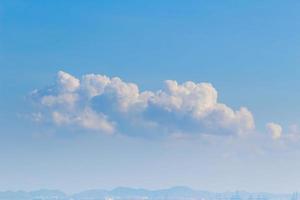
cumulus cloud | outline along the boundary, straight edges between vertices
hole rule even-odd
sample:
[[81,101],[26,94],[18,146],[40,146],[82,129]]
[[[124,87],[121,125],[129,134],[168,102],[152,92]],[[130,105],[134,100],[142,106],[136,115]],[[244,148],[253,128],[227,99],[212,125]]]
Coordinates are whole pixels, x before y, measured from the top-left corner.
[[281,138],[282,134],[282,127],[278,124],[271,122],[269,123],[267,123],[266,126],[267,132],[271,135],[272,139],[276,140]]
[[52,112],[52,116],[53,122],[57,124],[58,125],[78,125],[84,128],[99,131],[110,134],[113,133],[115,128],[112,123],[110,123],[107,119],[105,115],[96,113],[90,109],[86,109],[74,115],[73,113],[73,116],[68,114],[69,113],[64,113],[57,111]]
[[59,77],[57,78],[58,86],[59,86],[61,90],[69,92],[73,92],[77,90],[80,86],[80,81],[78,79],[71,75],[65,72],[61,71],[59,71],[57,75]]
[[155,91],[140,91],[138,85],[124,81],[118,77],[108,77],[104,75],[92,74],[88,74],[79,79],[65,72],[59,71],[57,75],[57,80],[55,85],[45,89],[37,90],[32,93],[33,99],[37,102],[40,113],[47,117],[55,124],[62,126],[75,125],[85,129],[93,130],[105,133],[122,133],[130,135],[132,131],[142,135],[146,132],[149,133],[173,134],[171,133],[200,134],[237,135],[249,133],[255,128],[254,120],[251,112],[245,107],[235,110],[224,104],[218,101],[218,91],[209,83],[197,83],[190,81],[185,82],[181,84],[173,80],[167,80],[161,90]]
[[235,133],[242,134],[255,128],[253,116],[247,108],[243,107],[236,111],[232,109],[224,104],[218,102],[218,94],[215,88],[209,83],[196,83],[189,81],[179,85],[176,81],[166,80],[164,89],[157,92],[149,98],[149,108],[154,107],[161,112],[159,115],[153,117],[156,118],[162,116],[168,119],[167,115],[169,115],[170,122],[179,127],[187,125],[197,129],[194,131],[200,130],[212,133],[230,134]]

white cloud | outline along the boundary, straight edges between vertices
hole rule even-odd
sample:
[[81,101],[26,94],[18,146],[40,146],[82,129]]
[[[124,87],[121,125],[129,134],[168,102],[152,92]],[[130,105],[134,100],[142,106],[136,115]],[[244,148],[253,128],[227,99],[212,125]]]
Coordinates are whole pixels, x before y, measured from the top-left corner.
[[63,94],[53,95],[47,95],[42,97],[41,102],[43,105],[48,106],[62,105],[69,106],[73,106],[76,102],[78,99],[78,95],[74,93],[61,93]]
[[266,126],[267,132],[271,135],[272,139],[276,140],[281,138],[282,134],[282,127],[278,124],[271,122],[269,123],[267,123]]
[[93,74],[89,74],[82,77],[82,89],[85,91],[89,98],[90,98],[103,94],[106,85],[110,83],[110,78],[106,76]]
[[73,92],[77,90],[78,89],[80,85],[80,81],[78,79],[71,75],[62,71],[59,71],[57,80],[58,84],[62,90],[69,92]]
[[146,92],[140,93],[137,85],[132,83],[127,83],[123,81],[119,78],[115,77],[110,80],[109,84],[106,85],[105,90],[105,94],[110,96],[117,104],[118,106],[118,110],[122,112],[127,112],[131,110],[135,110],[140,108],[138,107],[145,107],[147,103],[148,97],[152,95],[151,94],[150,92]]
[[108,121],[106,116],[105,115],[96,113],[88,108],[81,112],[69,114],[68,113],[64,113],[57,111],[53,111],[52,114],[52,118],[54,123],[60,126],[65,125],[73,125],[77,126],[91,130],[99,131],[108,134],[112,134],[115,132],[115,128],[113,123]]
[[[205,132],[230,133],[235,133],[242,134],[252,130],[255,126],[252,114],[248,109],[243,107],[236,111],[232,109],[224,104],[218,102],[218,94],[215,88],[209,83],[196,83],[189,81],[179,85],[176,81],[165,81],[165,89],[156,92],[149,100],[150,104],[174,116],[179,121],[183,122],[188,120],[187,124],[196,124],[196,128],[201,128]],[[173,123],[177,123],[174,119]],[[158,115],[153,117],[159,117]]]
[[[165,87],[157,91],[139,91],[139,87],[135,84],[126,82],[117,77],[111,78],[103,75],[89,74],[83,76],[80,80],[73,76],[65,72],[58,72],[57,84],[51,88],[39,90],[32,93],[40,106],[38,112],[43,112],[43,116],[49,116],[55,124],[61,125],[76,125],[83,128],[108,133],[113,133],[117,132],[131,135],[130,132],[137,132],[141,135],[145,132],[160,132],[166,134],[170,134],[176,132],[182,132],[186,134],[207,134],[230,135],[244,134],[252,131],[255,127],[254,119],[251,112],[245,107],[235,110],[224,104],[218,101],[218,93],[211,83],[195,83],[190,81],[180,84],[172,80],[165,81]],[[154,128],[151,131],[149,127]]]
[[115,132],[115,128],[113,123],[108,121],[107,117],[103,114],[96,113],[90,109],[88,108],[82,112],[75,118],[75,122],[78,122],[79,125],[85,128],[103,132],[104,133],[111,134]]
[[190,81],[184,83],[180,86],[176,81],[166,80],[165,83],[165,89],[157,92],[155,96],[151,99],[152,103],[157,105],[170,112],[179,112],[188,113],[198,118],[203,117],[208,109],[213,108],[217,103],[217,92],[210,83],[204,83],[196,84]]

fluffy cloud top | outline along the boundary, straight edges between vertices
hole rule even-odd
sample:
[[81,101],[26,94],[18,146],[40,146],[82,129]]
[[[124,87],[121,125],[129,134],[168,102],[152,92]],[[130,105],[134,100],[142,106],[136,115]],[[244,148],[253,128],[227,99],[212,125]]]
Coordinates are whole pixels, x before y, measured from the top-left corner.
[[59,71],[57,75],[58,77],[57,79],[58,85],[63,91],[72,92],[73,92],[79,88],[80,86],[80,81],[76,78],[67,73],[63,72],[64,71]]
[[272,139],[276,140],[280,138],[281,138],[282,134],[282,127],[278,124],[271,122],[272,123],[267,123],[266,126],[267,132],[271,135]]
[[190,81],[180,84],[173,80],[169,80],[165,81],[165,85],[161,90],[155,91],[139,91],[139,87],[135,84],[126,82],[117,77],[112,78],[102,75],[88,74],[79,79],[65,72],[60,71],[57,75],[57,80],[55,85],[49,88],[35,91],[33,96],[39,106],[39,113],[43,113],[43,118],[49,119],[53,123],[60,126],[75,126],[85,129],[93,130],[105,133],[123,133],[129,135],[134,132],[142,135],[146,132],[151,134],[152,133],[170,134],[174,133],[195,134],[239,135],[251,132],[255,126],[253,117],[250,111],[246,108],[242,107],[238,110],[234,110],[225,104],[218,102],[218,93],[214,87],[209,83],[195,83]]

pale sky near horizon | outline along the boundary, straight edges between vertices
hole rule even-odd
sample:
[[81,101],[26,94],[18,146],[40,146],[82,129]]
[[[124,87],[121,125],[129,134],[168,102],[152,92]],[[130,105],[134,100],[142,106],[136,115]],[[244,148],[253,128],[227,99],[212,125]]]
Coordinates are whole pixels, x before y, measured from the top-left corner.
[[169,0],[161,1],[60,1],[2,0],[0,7],[0,190],[29,190],[43,188],[54,188],[72,192],[95,188],[112,188],[120,186],[141,187],[152,189],[183,185],[198,189],[215,191],[238,190],[278,192],[290,192],[299,190],[300,122],[299,92],[300,88],[300,1],[281,1],[192,1]]

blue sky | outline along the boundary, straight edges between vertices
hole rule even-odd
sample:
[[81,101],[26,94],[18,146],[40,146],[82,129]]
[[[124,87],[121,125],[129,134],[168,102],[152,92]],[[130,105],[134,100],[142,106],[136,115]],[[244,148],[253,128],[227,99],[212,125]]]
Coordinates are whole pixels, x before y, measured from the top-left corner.
[[[299,150],[298,145],[299,106],[300,72],[299,64],[300,40],[300,3],[296,1],[136,1],[42,1],[14,1],[0,3],[0,141],[0,189],[58,188],[68,191],[76,191],[91,188],[111,188],[117,186],[127,186],[157,188],[180,185],[217,191],[244,189],[252,191],[294,191],[298,189]],[[234,122],[225,129],[210,118],[200,121],[190,134],[190,123],[194,123],[194,114],[189,115],[186,121],[176,117],[193,111],[183,109],[170,112],[168,122],[155,120],[168,105],[157,94],[151,102],[154,112],[142,117],[142,124],[151,121],[160,124],[153,130],[138,123],[129,127],[126,123],[137,120],[136,116],[126,115],[126,120],[118,118],[119,113],[105,113],[111,121],[117,124],[115,134],[102,134],[103,130],[90,130],[83,122],[68,120],[68,124],[58,124],[51,120],[53,112],[68,112],[75,118],[82,115],[76,111],[84,108],[81,104],[71,111],[62,106],[47,108],[43,105],[38,105],[45,96],[47,86],[60,91],[58,72],[63,72],[82,82],[82,77],[90,73],[122,78],[124,84],[134,82],[141,91],[165,91],[164,80],[176,80],[179,85],[187,81],[198,83],[209,82],[218,93],[218,103],[226,104],[231,110],[236,111],[245,106],[251,113],[255,122],[255,128],[237,133],[236,127],[240,127],[240,123]],[[105,95],[109,99],[107,109],[119,104],[118,97]],[[103,113],[101,100],[92,107],[93,113]],[[281,129],[279,141],[268,136],[278,131],[279,125]],[[32,119],[38,112],[44,116],[42,121],[36,122]],[[164,137],[147,137],[152,133],[164,132]],[[217,127],[213,131],[202,125],[208,122]],[[185,136],[182,138],[172,138],[174,130]],[[31,91],[39,90],[37,98],[32,99]],[[209,136],[209,140],[195,130],[205,131]],[[241,132],[251,132],[247,138],[241,137]],[[277,126],[266,129],[266,124],[271,122]],[[84,107],[95,102],[83,100]],[[82,88],[77,94],[82,99]],[[277,182],[287,183],[282,185]]]

